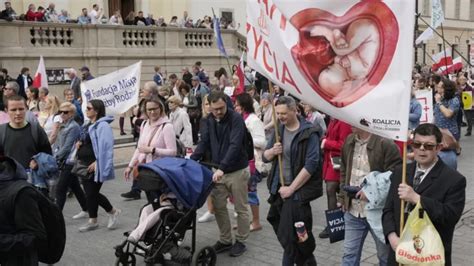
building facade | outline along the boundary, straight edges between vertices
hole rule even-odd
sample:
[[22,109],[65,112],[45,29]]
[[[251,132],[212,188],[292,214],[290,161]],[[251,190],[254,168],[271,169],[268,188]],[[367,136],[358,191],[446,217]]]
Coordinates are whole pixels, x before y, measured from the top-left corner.
[[[445,17],[445,21],[443,24],[443,30],[439,27],[433,38],[425,44],[421,44],[417,47],[416,62],[423,64],[432,65],[431,56],[444,50],[444,47],[452,49],[452,56],[455,58],[460,56],[464,58],[463,64],[468,67],[469,61],[471,45],[474,47],[474,0],[441,0]],[[418,27],[420,35],[426,29],[431,20],[431,0],[418,0],[418,12],[420,16],[418,19]],[[443,31],[446,42],[443,43],[443,38],[437,34],[442,35]]]

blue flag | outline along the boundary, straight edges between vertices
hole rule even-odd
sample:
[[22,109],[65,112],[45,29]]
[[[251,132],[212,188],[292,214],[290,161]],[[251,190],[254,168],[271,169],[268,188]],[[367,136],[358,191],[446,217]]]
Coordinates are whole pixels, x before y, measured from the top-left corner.
[[227,59],[228,57],[228,56],[225,50],[221,34],[220,27],[220,20],[214,14],[213,22],[214,34],[216,39],[216,43],[219,50]]

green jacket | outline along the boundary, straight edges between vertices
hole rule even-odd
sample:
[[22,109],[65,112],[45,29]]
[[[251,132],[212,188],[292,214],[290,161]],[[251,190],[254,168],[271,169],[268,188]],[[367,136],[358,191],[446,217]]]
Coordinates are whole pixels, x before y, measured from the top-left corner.
[[[390,170],[392,171],[398,165],[402,163],[401,155],[397,146],[394,141],[372,134],[367,144],[367,154],[371,172],[374,171],[385,172]],[[342,188],[343,185],[350,185],[350,180],[352,169],[352,165],[356,134],[352,132],[346,139],[342,148],[341,156],[340,177],[341,175],[340,184],[340,192],[338,198],[338,202],[344,205],[345,209],[348,210],[351,202],[349,197],[346,192]]]

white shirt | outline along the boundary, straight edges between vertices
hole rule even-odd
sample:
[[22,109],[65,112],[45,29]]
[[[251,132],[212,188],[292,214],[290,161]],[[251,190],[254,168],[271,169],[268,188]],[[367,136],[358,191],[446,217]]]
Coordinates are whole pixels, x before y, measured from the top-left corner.
[[415,173],[419,171],[425,172],[424,173],[420,178],[420,185],[422,182],[432,169],[436,164],[438,161],[438,159],[435,160],[435,161],[429,168],[425,169],[420,168],[419,164],[417,162],[417,164],[416,168]]
[[98,18],[97,18],[98,16],[98,12],[94,9],[92,9],[89,14],[89,16],[91,19],[91,24],[97,24]]
[[23,79],[24,87],[25,90],[28,89],[28,80],[26,75],[22,75]]

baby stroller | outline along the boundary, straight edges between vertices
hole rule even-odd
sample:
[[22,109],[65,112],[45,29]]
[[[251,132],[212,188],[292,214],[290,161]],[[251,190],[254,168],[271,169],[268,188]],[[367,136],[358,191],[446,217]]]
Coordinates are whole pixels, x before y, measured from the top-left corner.
[[[196,253],[196,210],[203,205],[214,186],[212,180],[212,172],[207,168],[192,160],[172,157],[156,160],[147,164],[143,164],[138,167],[138,186],[146,192],[148,196],[153,195],[153,200],[140,209],[140,222],[133,232],[125,232],[124,236],[128,238],[115,248],[116,265],[136,265],[136,256],[143,256],[146,265],[160,264],[167,265],[191,265],[194,256],[196,265],[216,265],[216,252],[212,247],[206,246]],[[191,247],[180,247],[187,230],[192,230]],[[159,220],[146,224],[147,228],[143,230],[145,215],[152,212],[146,219],[150,219],[153,215]],[[136,237],[136,233],[141,228],[144,233]]]

